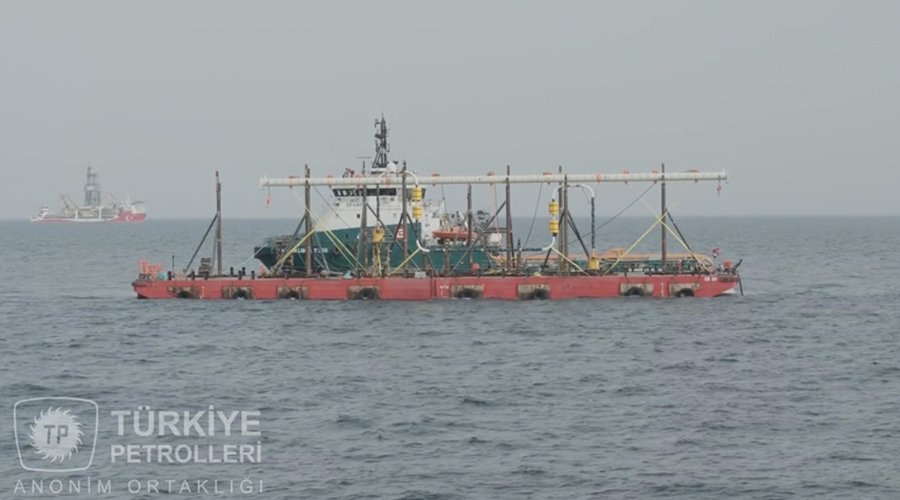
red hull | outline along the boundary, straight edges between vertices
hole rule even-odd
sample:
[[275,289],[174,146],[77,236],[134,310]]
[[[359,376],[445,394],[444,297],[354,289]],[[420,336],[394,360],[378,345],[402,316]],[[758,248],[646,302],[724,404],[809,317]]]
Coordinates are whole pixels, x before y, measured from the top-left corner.
[[609,298],[632,295],[659,297],[687,296],[712,297],[734,293],[740,278],[732,274],[707,276],[684,275],[592,276],[490,276],[415,278],[390,277],[386,278],[276,278],[240,279],[231,277],[189,280],[139,280],[132,283],[138,298],[169,299],[173,298],[274,300],[279,299],[342,300],[365,299],[400,300],[421,300],[463,298],[477,298],[511,300],[546,299]]
[[140,222],[144,221],[146,217],[146,213],[142,213],[122,212],[116,217],[107,221],[113,223],[123,223]]

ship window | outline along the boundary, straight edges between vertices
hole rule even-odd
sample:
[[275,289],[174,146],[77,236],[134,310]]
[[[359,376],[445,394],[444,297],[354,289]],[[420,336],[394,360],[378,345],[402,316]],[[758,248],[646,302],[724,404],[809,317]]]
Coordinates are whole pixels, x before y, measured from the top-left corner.
[[[383,196],[397,196],[398,188],[382,188],[378,189],[372,188],[367,188],[364,195],[368,197]],[[333,189],[333,195],[340,198],[345,197],[355,196],[359,197],[363,196],[363,188],[357,188],[351,189]],[[424,194],[424,188],[423,190],[423,196]]]
[[379,189],[371,188],[367,188],[366,192],[366,196],[370,197],[381,196],[396,196],[397,190],[396,188],[383,188]]

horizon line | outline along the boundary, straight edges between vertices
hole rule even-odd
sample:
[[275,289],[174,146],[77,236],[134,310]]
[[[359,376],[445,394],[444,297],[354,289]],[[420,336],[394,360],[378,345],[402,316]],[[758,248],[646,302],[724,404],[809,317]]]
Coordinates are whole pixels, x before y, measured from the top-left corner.
[[[900,213],[811,213],[798,213],[796,214],[681,214],[680,217],[714,218],[779,218],[800,217],[804,218],[869,217],[900,217]],[[154,221],[197,220],[208,220],[210,216],[152,217],[148,216],[146,220],[131,224],[140,224],[141,222]],[[223,220],[299,220],[300,217],[279,216],[271,217],[241,216],[234,217],[223,217]],[[28,218],[12,217],[6,217],[0,216],[0,222],[31,222]],[[617,217],[639,219],[650,218],[650,215],[631,215],[623,214]],[[514,218],[526,219],[534,218],[530,215],[513,215]],[[596,214],[601,217],[608,217],[613,214]]]

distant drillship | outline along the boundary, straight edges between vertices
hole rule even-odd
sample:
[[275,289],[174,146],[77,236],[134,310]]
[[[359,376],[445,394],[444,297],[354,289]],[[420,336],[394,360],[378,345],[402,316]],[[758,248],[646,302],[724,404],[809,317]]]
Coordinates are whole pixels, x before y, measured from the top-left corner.
[[74,222],[83,223],[109,222],[118,223],[141,222],[147,217],[146,202],[126,200],[122,202],[117,201],[112,195],[103,195],[97,174],[92,167],[88,167],[86,183],[84,187],[84,204],[79,206],[66,195],[61,195],[60,199],[62,208],[59,214],[54,213],[51,208],[45,206],[41,208],[37,216],[30,219],[31,222],[40,223]]

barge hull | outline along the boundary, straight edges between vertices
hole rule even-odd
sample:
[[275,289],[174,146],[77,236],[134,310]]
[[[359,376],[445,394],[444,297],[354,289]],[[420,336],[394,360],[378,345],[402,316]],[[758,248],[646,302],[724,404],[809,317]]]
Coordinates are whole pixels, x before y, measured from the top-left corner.
[[733,294],[739,285],[739,277],[731,274],[714,275],[558,276],[484,276],[409,278],[400,277],[332,278],[278,278],[220,277],[205,279],[141,279],[133,282],[132,286],[139,299],[243,299],[266,300],[290,299],[311,300],[401,300],[408,301],[457,298],[515,300],[546,299],[611,298],[625,296],[668,297],[712,297]]

